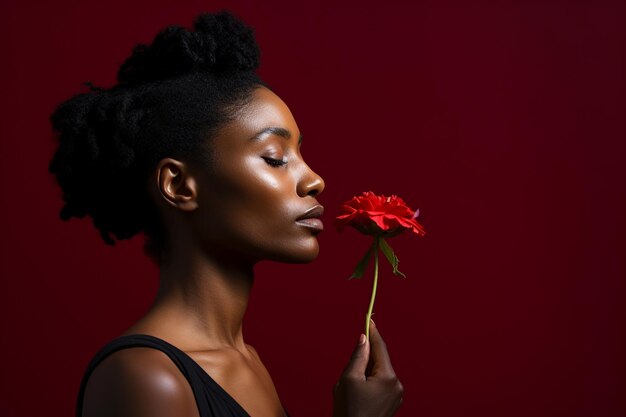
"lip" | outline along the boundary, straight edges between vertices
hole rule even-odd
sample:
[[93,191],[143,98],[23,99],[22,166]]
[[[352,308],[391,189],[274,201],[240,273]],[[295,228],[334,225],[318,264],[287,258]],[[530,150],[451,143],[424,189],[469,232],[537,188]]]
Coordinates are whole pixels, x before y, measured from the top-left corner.
[[314,206],[309,209],[302,215],[296,219],[296,223],[305,227],[307,227],[317,231],[323,231],[323,224],[320,218],[324,212],[324,207],[318,204]]

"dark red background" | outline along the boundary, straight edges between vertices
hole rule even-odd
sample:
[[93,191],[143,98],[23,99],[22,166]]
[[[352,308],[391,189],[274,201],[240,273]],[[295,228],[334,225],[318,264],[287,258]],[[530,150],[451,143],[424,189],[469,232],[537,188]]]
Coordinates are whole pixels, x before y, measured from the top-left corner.
[[66,0],[43,3],[4,1],[0,11],[2,30],[0,172],[2,196],[0,410],[1,416],[72,415],[78,384],[87,361],[102,344],[119,334],[147,308],[156,289],[158,271],[141,254],[139,237],[111,248],[104,245],[88,220],[61,221],[59,191],[46,169],[54,146],[47,117],[58,102],[79,91],[84,80],[108,87],[134,43],[150,41],[159,28],[175,23],[189,26],[197,12],[230,8],[255,28],[262,51],[262,75],[289,104],[305,137],[303,151],[311,166],[325,178],[326,231],[320,237],[322,249],[317,261],[309,265],[261,264],[245,322],[245,340],[258,348],[286,408],[296,417],[331,416],[331,389],[357,341],[369,299],[372,274],[359,281],[346,279],[368,242],[352,230],[339,235],[329,226],[340,202],[364,190],[399,194],[417,208],[428,233],[424,238],[401,236],[392,241],[407,277],[404,281],[383,269],[374,315],[406,392],[399,416],[613,417],[626,415],[626,177],[625,10],[623,2],[582,1],[488,2],[318,2],[262,1],[213,2],[131,1],[85,2]]

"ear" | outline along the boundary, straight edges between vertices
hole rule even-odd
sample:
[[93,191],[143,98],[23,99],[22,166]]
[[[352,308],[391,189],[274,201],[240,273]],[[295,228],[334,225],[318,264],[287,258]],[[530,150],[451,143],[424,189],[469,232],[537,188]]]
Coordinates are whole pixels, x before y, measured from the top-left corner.
[[197,196],[197,184],[194,178],[189,171],[188,165],[172,158],[164,158],[157,164],[156,171],[156,177],[158,190],[163,199],[169,204],[184,211],[190,211],[194,210],[198,207]]

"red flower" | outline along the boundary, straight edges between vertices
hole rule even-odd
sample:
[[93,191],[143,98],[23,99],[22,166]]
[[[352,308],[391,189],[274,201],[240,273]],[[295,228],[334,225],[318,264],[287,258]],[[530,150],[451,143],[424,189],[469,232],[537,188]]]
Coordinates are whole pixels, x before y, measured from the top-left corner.
[[393,236],[407,229],[423,237],[426,233],[423,227],[416,219],[419,212],[411,210],[406,204],[403,199],[395,195],[389,197],[376,195],[370,191],[354,197],[341,206],[340,213],[336,218],[334,224],[339,232],[346,226],[352,226],[364,234],[386,236]]
[[373,236],[373,242],[363,257],[358,263],[350,278],[361,278],[371,258],[374,257],[374,280],[371,299],[366,317],[366,337],[369,338],[369,331],[370,319],[372,315],[378,280],[379,270],[379,252],[381,252],[393,268],[393,275],[404,277],[406,276],[398,270],[399,259],[385,238],[394,236],[406,230],[410,230],[419,236],[425,236],[424,227],[416,221],[419,211],[412,211],[401,198],[395,195],[387,197],[383,195],[378,196],[371,192],[366,192],[359,196],[355,196],[340,207],[340,213],[335,219],[335,225],[340,232],[347,225],[355,228],[364,234]]

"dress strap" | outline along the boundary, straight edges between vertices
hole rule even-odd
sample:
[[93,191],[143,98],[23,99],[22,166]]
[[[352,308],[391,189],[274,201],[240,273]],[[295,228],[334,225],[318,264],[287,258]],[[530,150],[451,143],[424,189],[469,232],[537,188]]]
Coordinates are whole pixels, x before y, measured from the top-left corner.
[[106,357],[119,350],[127,348],[140,347],[146,347],[156,349],[166,354],[175,364],[190,384],[199,410],[200,417],[210,417],[206,413],[209,408],[206,397],[203,393],[203,382],[201,376],[195,371],[195,363],[183,352],[179,349],[165,341],[154,336],[138,334],[122,336],[110,342],[101,349],[93,358],[89,364],[81,382],[77,402],[76,417],[82,417],[83,400],[87,383],[90,376],[94,370]]

